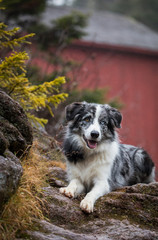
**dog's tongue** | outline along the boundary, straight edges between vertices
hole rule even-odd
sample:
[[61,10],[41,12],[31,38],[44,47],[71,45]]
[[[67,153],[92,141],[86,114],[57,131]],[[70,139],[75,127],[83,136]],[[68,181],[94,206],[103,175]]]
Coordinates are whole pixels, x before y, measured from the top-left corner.
[[91,149],[95,149],[97,145],[97,142],[92,140],[88,140],[87,143],[88,143],[88,147]]

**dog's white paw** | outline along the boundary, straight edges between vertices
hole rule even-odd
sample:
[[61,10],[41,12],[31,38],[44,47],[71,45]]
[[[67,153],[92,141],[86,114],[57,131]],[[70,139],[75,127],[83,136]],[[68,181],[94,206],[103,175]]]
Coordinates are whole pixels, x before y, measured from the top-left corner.
[[61,193],[70,198],[74,198],[74,194],[73,190],[69,187],[63,187],[59,189],[60,193]]
[[80,204],[80,208],[85,212],[89,213],[93,212],[93,209],[94,205],[92,200],[88,198],[86,200],[86,198],[82,200]]

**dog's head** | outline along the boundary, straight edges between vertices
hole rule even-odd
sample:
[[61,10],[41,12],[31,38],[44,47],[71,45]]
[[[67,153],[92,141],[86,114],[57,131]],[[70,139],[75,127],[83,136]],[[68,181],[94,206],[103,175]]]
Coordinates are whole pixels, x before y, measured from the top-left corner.
[[106,104],[105,105],[92,103],[82,102],[76,102],[71,104],[66,107],[66,120],[68,121],[68,125],[71,132],[76,134],[79,135],[83,143],[84,144],[90,149],[95,149],[101,143],[105,141],[111,141],[115,140],[115,128],[119,128],[121,127],[122,115],[117,109],[113,108]]

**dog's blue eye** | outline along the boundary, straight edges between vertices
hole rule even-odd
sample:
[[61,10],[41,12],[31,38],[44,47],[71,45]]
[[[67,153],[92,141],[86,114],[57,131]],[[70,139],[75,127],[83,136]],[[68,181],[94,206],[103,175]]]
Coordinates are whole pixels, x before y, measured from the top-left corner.
[[101,125],[105,125],[106,123],[107,122],[103,120],[101,121],[100,122]]

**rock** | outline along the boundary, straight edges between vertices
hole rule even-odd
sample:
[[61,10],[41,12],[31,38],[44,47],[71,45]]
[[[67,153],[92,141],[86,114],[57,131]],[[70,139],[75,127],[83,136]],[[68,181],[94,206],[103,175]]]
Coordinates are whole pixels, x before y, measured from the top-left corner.
[[56,187],[60,188],[58,187],[63,187],[67,185],[66,183],[67,177],[66,172],[59,167],[51,167],[53,168],[49,169],[49,172],[48,177],[50,186]]
[[[129,222],[125,220],[121,222],[116,220],[111,221],[105,223],[101,221],[98,220],[98,222],[91,222],[91,225],[95,228],[89,228],[89,230],[83,232],[79,229],[76,233],[76,230],[70,230],[66,229],[63,227],[56,226],[55,224],[47,222],[48,221],[40,221],[39,226],[42,230],[43,231],[33,231],[35,232],[28,231],[27,234],[32,240],[68,240],[66,239],[75,240],[128,240],[157,240],[158,235],[153,231],[142,229],[137,225],[132,224],[134,225],[131,226]],[[78,223],[75,224],[78,225]],[[25,239],[20,239],[23,240]]]
[[23,172],[21,164],[19,159],[12,153],[8,150],[6,150],[4,154],[4,156],[0,156],[0,211],[5,201],[7,201],[15,191],[16,190]]
[[11,196],[16,190],[18,186],[20,179],[22,175],[22,167],[19,158],[27,149],[32,143],[33,139],[33,133],[32,128],[21,106],[4,92],[0,90],[0,211],[2,211],[2,206]]
[[139,184],[128,187],[109,193],[98,200],[95,206],[95,211],[91,214],[87,214],[81,211],[79,204],[83,197],[83,195],[75,199],[71,199],[64,196],[59,193],[59,186],[66,184],[66,178],[65,171],[57,167],[53,167],[51,173],[50,178],[53,183],[52,185],[44,188],[44,198],[46,201],[46,207],[47,209],[46,214],[49,221],[43,220],[38,222],[39,231],[27,231],[26,235],[33,240],[49,240],[53,239],[64,240],[68,239],[77,240],[99,239],[100,240],[154,240],[158,239],[158,183],[144,184]]
[[0,131],[0,155],[3,154],[8,145],[8,141],[7,141],[4,136]]
[[[0,91],[0,116],[4,123],[4,119],[11,124],[18,130],[21,135],[25,140],[27,144],[27,145],[31,145],[33,140],[33,132],[30,124],[24,111],[21,106],[4,92],[2,91]],[[4,128],[3,133],[5,130]]]
[[1,117],[0,118],[0,126],[1,136],[2,134],[4,138],[6,143],[6,148],[9,148],[9,150],[17,155],[21,155],[25,150],[27,147],[28,146],[26,141],[25,139],[15,126],[10,123],[9,122],[9,121]]

